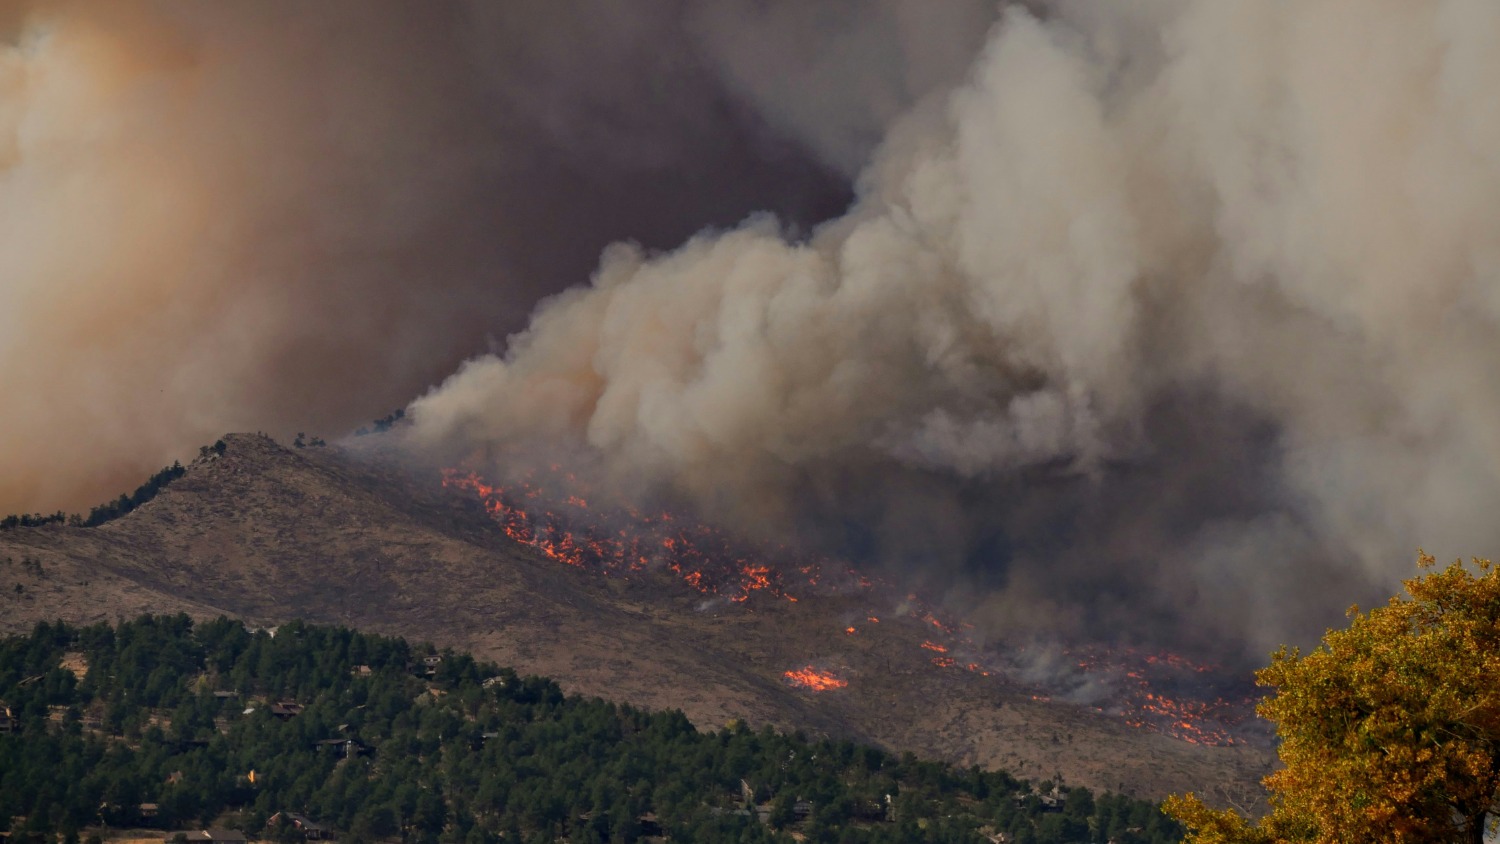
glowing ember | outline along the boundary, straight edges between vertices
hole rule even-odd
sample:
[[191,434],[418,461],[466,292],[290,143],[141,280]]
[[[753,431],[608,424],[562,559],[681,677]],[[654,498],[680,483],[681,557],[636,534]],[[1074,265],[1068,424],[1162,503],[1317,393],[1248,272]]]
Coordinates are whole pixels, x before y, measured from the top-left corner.
[[957,635],[960,629],[959,625],[941,618],[933,611],[915,594],[908,594],[907,600],[917,605],[921,609],[920,620],[949,635]]
[[[860,594],[866,596],[866,623],[880,625],[879,606],[904,605],[894,625],[914,625],[926,658],[935,666],[991,677],[1005,658],[1000,651],[980,645],[965,634],[974,626],[951,619],[915,594],[902,595],[893,585],[869,578],[845,563],[738,540],[723,531],[671,512],[646,513],[627,506],[608,506],[574,475],[554,466],[505,487],[490,484],[475,473],[451,468],[443,473],[443,486],[473,493],[506,536],[558,562],[608,576],[635,577],[650,571],[665,572],[692,591],[733,603],[746,603],[754,592],[795,603],[800,594]],[[1120,717],[1129,725],[1195,743],[1221,745],[1240,743],[1241,728],[1251,721],[1254,698],[1238,687],[1224,687],[1216,669],[1170,653],[1096,647],[1064,650],[1067,662],[1095,688],[1111,689],[1106,701],[1095,708]],[[784,673],[787,684],[817,692],[846,687],[849,683],[831,673],[809,666]],[[1072,694],[1065,676],[1059,686],[1050,683],[1036,689],[1035,700],[1068,699]],[[842,629],[850,637],[860,631],[851,624]]]
[[1120,715],[1129,726],[1166,735],[1191,743],[1218,746],[1241,744],[1245,740],[1235,733],[1252,720],[1255,695],[1242,688],[1224,688],[1224,682],[1214,666],[1196,663],[1182,656],[1166,652],[1144,652],[1131,648],[1108,649],[1095,647],[1072,651],[1073,661],[1081,671],[1114,687],[1116,691],[1110,706],[1100,708]]
[[803,668],[785,671],[783,676],[785,681],[790,685],[819,692],[848,687],[848,681],[841,679],[831,672],[820,670],[810,665]]
[[[706,595],[721,596],[733,602],[746,602],[755,591],[794,603],[799,601],[790,588],[813,590],[829,578],[830,561],[799,558],[787,549],[767,549],[734,539],[724,532],[666,512],[647,514],[630,507],[603,508],[589,504],[593,496],[583,494],[577,477],[554,466],[549,474],[532,473],[510,488],[489,484],[477,474],[456,469],[443,470],[443,486],[472,492],[509,538],[534,549],[560,563],[609,575],[625,576],[657,568],[669,572],[689,588]],[[874,584],[846,567],[835,580],[869,590]]]

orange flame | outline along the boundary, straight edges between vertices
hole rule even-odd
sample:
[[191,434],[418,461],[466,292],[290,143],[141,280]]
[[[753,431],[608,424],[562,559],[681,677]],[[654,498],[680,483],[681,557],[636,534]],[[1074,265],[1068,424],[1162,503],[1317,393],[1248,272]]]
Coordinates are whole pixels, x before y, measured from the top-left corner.
[[[634,508],[605,506],[576,476],[554,465],[549,473],[531,473],[509,487],[490,484],[476,473],[457,469],[443,470],[443,486],[472,493],[507,537],[563,564],[609,576],[635,576],[653,569],[669,573],[686,588],[740,604],[757,592],[790,602],[799,600],[791,591],[842,592],[852,589],[880,595],[893,586],[865,576],[846,563],[800,555],[785,546],[753,546],[732,539],[727,533],[670,512],[642,512]],[[1213,672],[1214,666],[1198,664],[1172,653],[1099,648],[1068,651],[1079,671],[1104,673],[1120,685],[1110,708],[1129,725],[1199,744],[1239,744],[1229,730],[1251,709],[1248,700],[1210,700],[1166,697],[1152,683],[1168,678],[1167,688],[1178,689],[1176,677]],[[908,618],[939,639],[921,643],[935,666],[992,676],[979,661],[971,662],[982,649],[964,634],[972,625],[950,619],[914,594],[907,594]],[[785,673],[787,683],[814,691],[843,688],[848,682],[810,666]],[[866,623],[880,624],[872,604],[866,604]],[[859,633],[853,624],[843,629],[847,636]]]
[[[746,602],[752,593],[761,592],[796,604],[799,599],[788,590],[793,585],[783,572],[800,572],[807,587],[818,587],[825,574],[825,559],[774,559],[759,549],[747,555],[744,544],[711,527],[675,517],[671,512],[648,514],[627,506],[603,511],[590,505],[591,496],[585,494],[577,477],[553,465],[551,474],[539,479],[534,471],[510,488],[489,484],[474,472],[451,468],[443,470],[443,486],[472,492],[509,538],[534,549],[557,562],[610,575],[626,575],[646,571],[655,561],[690,588],[705,595],[721,595],[736,603]],[[562,493],[550,494],[542,485],[564,487]],[[776,557],[793,556],[793,552],[781,548]],[[871,588],[867,579],[860,580],[860,588]]]
[[1143,730],[1161,733],[1189,743],[1220,746],[1241,744],[1243,739],[1237,738],[1232,728],[1248,719],[1253,707],[1253,698],[1227,699],[1220,697],[1213,700],[1169,697],[1153,686],[1153,680],[1180,681],[1183,677],[1216,671],[1214,666],[1193,662],[1182,656],[1166,652],[1143,653],[1131,647],[1115,649],[1091,648],[1075,653],[1077,667],[1086,672],[1100,672],[1125,680],[1114,707],[1128,725]]
[[788,670],[783,675],[785,681],[794,686],[819,692],[848,687],[848,681],[842,679],[830,672],[818,669],[813,666],[809,665],[800,669]]

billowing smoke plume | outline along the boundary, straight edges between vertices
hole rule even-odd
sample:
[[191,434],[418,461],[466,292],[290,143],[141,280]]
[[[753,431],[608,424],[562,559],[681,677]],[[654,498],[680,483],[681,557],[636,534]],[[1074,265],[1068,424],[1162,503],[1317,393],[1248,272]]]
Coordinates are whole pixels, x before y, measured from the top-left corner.
[[754,0],[518,3],[326,2],[10,2],[0,4],[0,397],[0,513],[84,507],[130,488],[149,472],[232,429],[338,434],[404,403],[486,346],[486,334],[516,329],[539,297],[584,279],[602,247],[618,238],[672,246],[706,224],[731,225],[752,210],[769,207],[804,226],[840,212],[850,200],[848,179],[889,118],[932,88],[959,79],[982,38],[985,3],[953,3],[915,19],[907,4],[820,3],[820,12],[769,12]]
[[[1500,7],[1488,0],[1327,0],[1242,4],[1205,0],[1155,0],[1135,3],[1070,3],[1003,14],[961,86],[914,101],[890,126],[861,176],[856,206],[804,239],[768,216],[694,238],[667,254],[620,243],[606,250],[591,284],[546,300],[503,352],[472,360],[413,408],[419,440],[514,453],[545,443],[581,450],[621,477],[650,481],[745,529],[802,535],[951,585],[999,627],[1045,624],[1076,632],[1228,642],[1259,655],[1268,644],[1334,623],[1347,603],[1390,591],[1421,545],[1445,555],[1494,553],[1500,526],[1500,97]],[[857,132],[810,133],[830,162],[845,161]],[[784,109],[779,119],[817,123],[816,113]]]

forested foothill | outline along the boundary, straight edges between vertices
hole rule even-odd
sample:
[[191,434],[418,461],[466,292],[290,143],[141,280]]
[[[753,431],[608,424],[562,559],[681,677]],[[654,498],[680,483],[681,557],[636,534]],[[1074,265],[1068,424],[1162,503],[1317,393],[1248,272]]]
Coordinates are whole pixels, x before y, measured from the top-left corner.
[[14,842],[74,842],[128,828],[170,831],[216,825],[263,839],[295,842],[310,832],[350,841],[457,842],[529,841],[625,842],[655,838],[683,841],[976,842],[1144,844],[1180,840],[1182,830],[1152,803],[1048,783],[1032,784],[999,772],[959,768],[851,743],[730,725],[714,731],[698,731],[679,711],[653,712],[564,693],[556,683],[403,640],[295,622],[267,632],[222,619],[198,624],[181,614],[76,629],[60,623],[38,625],[30,635],[0,639],[0,828]]

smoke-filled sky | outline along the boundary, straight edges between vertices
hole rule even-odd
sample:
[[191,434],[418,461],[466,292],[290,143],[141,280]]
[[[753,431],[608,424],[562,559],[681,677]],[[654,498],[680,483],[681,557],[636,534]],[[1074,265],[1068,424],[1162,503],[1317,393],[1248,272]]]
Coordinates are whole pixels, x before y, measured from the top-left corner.
[[1033,626],[1143,641],[1195,641],[1232,656],[1321,630],[1348,603],[1390,593],[1421,545],[1441,555],[1495,553],[1500,526],[1500,206],[1500,8],[1489,0],[1344,0],[995,3],[856,0],[825,2],[375,4],[41,4],[0,18],[0,256],[0,385],[12,399],[0,440],[0,510],[77,506],[231,428],[335,432],[412,399],[413,443],[508,461],[561,450],[634,488],[691,502],[713,518],[755,533],[795,537],[911,574],[1002,631]]
[[760,209],[805,226],[837,214],[848,205],[853,176],[891,118],[927,89],[960,79],[989,18],[970,3],[922,13],[915,5],[851,2],[764,8],[757,2],[281,2],[3,2],[0,14],[0,393],[9,398],[0,436],[0,512],[86,507],[134,486],[146,474],[229,430],[339,434],[401,405],[519,327],[540,297],[586,281],[604,246],[619,239],[671,247],[705,225],[731,225]]

